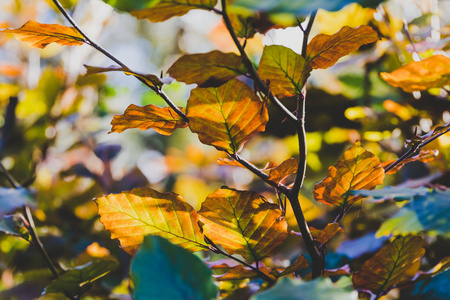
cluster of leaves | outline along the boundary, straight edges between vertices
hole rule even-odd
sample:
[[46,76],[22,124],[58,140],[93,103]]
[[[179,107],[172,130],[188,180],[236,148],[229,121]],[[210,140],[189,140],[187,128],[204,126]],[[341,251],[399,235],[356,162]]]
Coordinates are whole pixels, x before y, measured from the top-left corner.
[[[120,133],[131,129],[152,130],[164,136],[175,135],[180,129],[189,128],[203,144],[214,147],[222,156],[216,163],[227,170],[246,169],[267,185],[261,193],[252,188],[221,187],[210,192],[197,209],[179,193],[158,191],[153,187],[135,187],[135,177],[131,171],[118,182],[111,173],[111,162],[121,150],[117,146],[92,149],[102,171],[96,172],[86,164],[73,164],[72,173],[90,178],[94,185],[76,197],[86,200],[94,193],[100,222],[125,252],[132,256],[130,271],[133,297],[137,299],[213,299],[219,296],[237,299],[353,299],[380,298],[394,290],[400,290],[402,295],[431,293],[424,280],[432,287],[434,281],[448,275],[449,258],[433,249],[433,239],[440,238],[436,244],[449,242],[446,219],[449,213],[448,169],[444,166],[437,175],[419,182],[404,181],[402,185],[391,187],[387,176],[413,165],[434,161],[440,151],[433,149],[419,151],[450,131],[450,123],[435,127],[426,134],[415,133],[405,144],[410,148],[396,160],[392,143],[375,143],[370,137],[370,116],[377,112],[369,107],[345,107],[346,120],[360,115],[361,139],[373,148],[381,144],[387,151],[369,151],[356,138],[319,183],[303,182],[307,165],[308,124],[321,115],[308,111],[317,96],[306,84],[315,73],[332,67],[342,58],[357,50],[366,62],[364,101],[367,106],[376,100],[369,87],[380,79],[370,79],[372,67],[385,82],[406,92],[431,91],[448,91],[442,100],[448,102],[450,59],[443,55],[434,55],[393,70],[387,52],[374,58],[380,37],[393,42],[396,35],[385,24],[395,24],[396,19],[385,12],[376,20],[352,27],[345,24],[332,34],[318,33],[308,42],[319,7],[331,11],[345,10],[349,3],[361,11],[371,10],[363,7],[380,5],[381,1],[277,1],[268,4],[261,1],[144,1],[104,0],[115,8],[151,22],[161,22],[198,8],[219,15],[239,54],[215,50],[207,53],[183,55],[168,68],[169,78],[134,71],[93,41],[74,21],[58,1],[54,0],[54,4],[72,25],[45,24],[29,21],[19,28],[2,30],[33,47],[42,49],[52,43],[71,46],[89,45],[117,63],[109,67],[86,66],[86,75],[99,78],[106,72],[120,72],[135,77],[166,103],[168,107],[130,105],[123,114],[113,116],[111,132]],[[8,170],[0,165],[12,187],[0,190],[0,230],[12,236],[19,236],[37,245],[55,279],[45,287],[44,294],[61,293],[71,299],[78,299],[83,295],[108,294],[111,290],[100,284],[91,289],[94,282],[117,268],[118,263],[106,248],[91,243],[63,273],[52,262],[61,260],[46,252],[37,232],[30,209],[38,207],[25,183],[18,184]],[[249,145],[271,126],[292,127],[299,138],[295,141],[298,157],[284,158],[280,164],[270,161],[250,162],[243,153],[257,151]],[[303,44],[300,53],[281,45],[263,46],[258,64],[250,58],[244,46],[260,32],[297,25],[303,33]],[[195,85],[184,107],[176,105],[164,91],[173,80]],[[382,101],[386,112],[396,115],[387,128],[410,120],[415,109],[401,104],[400,96],[397,102]],[[311,190],[322,215],[307,220],[302,191]],[[64,121],[70,114],[53,102],[43,114],[50,113],[53,124]],[[299,235],[305,247],[294,246],[295,257],[283,257],[281,252],[292,244]],[[364,197],[373,210],[358,218],[353,215],[360,210],[355,207]],[[8,127],[15,124],[7,116],[15,116],[14,109],[6,112],[2,142],[7,143]],[[290,13],[294,21],[288,25],[279,21],[279,14]],[[333,262],[331,256],[340,254],[339,260],[352,258],[349,264]],[[391,237],[383,247],[383,238],[374,238],[373,229],[378,230],[375,235]],[[358,222],[375,222],[374,228],[359,226]],[[101,229],[89,239],[103,239]],[[339,238],[342,231],[349,239],[341,243]],[[289,264],[281,263],[279,257],[291,259]],[[375,245],[368,250],[366,237]],[[74,238],[83,239],[87,229]],[[448,156],[448,147],[438,145]],[[290,231],[289,227],[299,228],[300,233]],[[308,226],[311,221],[322,230]],[[284,121],[273,124],[279,115]],[[327,113],[326,107],[321,107],[319,113]],[[409,35],[407,23],[402,29]],[[191,252],[199,252],[202,261]],[[88,230],[96,225],[88,222]],[[373,190],[384,183],[385,188]],[[383,219],[375,214],[381,210]],[[438,299],[442,291],[435,291]],[[106,195],[100,196],[99,187]]]

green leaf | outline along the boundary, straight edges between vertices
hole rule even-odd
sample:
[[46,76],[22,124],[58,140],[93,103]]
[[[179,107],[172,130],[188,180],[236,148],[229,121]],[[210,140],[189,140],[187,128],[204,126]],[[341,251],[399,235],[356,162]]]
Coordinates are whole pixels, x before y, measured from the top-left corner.
[[13,189],[15,188],[4,188],[0,187],[0,216],[14,211],[15,210],[24,206],[24,205],[35,206],[35,203],[32,195],[27,189],[23,188]]
[[218,288],[214,283],[212,277],[212,272],[199,258],[182,248],[174,245],[163,238],[155,236],[147,236],[144,240],[142,246],[134,258],[131,263],[131,277],[134,284],[133,295],[135,299],[170,299],[174,300],[195,299],[203,300],[208,299],[216,299]]
[[0,216],[0,231],[10,235],[21,237],[22,237],[27,240],[29,240],[29,235],[27,229],[25,228],[24,219],[20,215],[16,214],[12,215],[8,215]]
[[162,0],[131,0],[133,1],[127,0],[102,0],[117,9],[128,12],[135,10],[148,8],[153,6],[159,3]]
[[43,294],[56,293],[64,293],[68,298],[73,298],[81,295],[91,288],[91,284],[95,281],[104,276],[119,266],[118,261],[108,260],[99,260],[91,262],[84,265],[69,269],[61,276],[50,283],[45,289]]
[[407,209],[402,209],[395,214],[395,215],[383,222],[379,229],[378,229],[376,233],[376,237],[396,235],[406,235],[412,233],[418,233],[424,230],[423,226],[421,225],[419,220],[415,212]]
[[312,69],[302,56],[296,53],[292,50],[286,47],[277,45],[272,45],[270,46],[265,46],[259,65],[258,73],[263,81],[267,82],[273,94],[280,98],[290,97],[300,93]]
[[296,278],[282,277],[275,286],[262,292],[257,294],[250,299],[253,300],[277,300],[281,299],[286,300],[312,300],[310,299],[319,300],[358,300],[358,293],[352,289],[350,284],[342,288],[336,284],[333,284],[329,278],[320,278],[310,281],[303,281]]

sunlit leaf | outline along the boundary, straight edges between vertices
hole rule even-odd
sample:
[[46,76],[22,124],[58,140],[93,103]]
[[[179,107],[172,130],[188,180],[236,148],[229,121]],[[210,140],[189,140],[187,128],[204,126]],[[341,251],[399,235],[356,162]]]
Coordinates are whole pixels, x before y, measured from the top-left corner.
[[243,167],[240,163],[235,160],[233,160],[226,158],[218,158],[216,161],[217,164],[221,166],[232,166]]
[[31,193],[27,189],[23,188],[13,189],[15,188],[6,188],[0,187],[0,216],[5,214],[10,213],[17,209],[22,208],[24,205],[35,206],[35,202]]
[[195,54],[185,55],[181,57],[169,68],[168,73],[177,80],[190,84],[194,83],[199,85],[201,87],[216,87],[237,76],[245,74],[246,70],[241,57],[233,53],[223,53],[216,50],[211,52],[203,54]]
[[237,153],[247,140],[257,133],[264,130],[268,119],[267,109],[255,94],[253,90],[244,83],[236,79],[234,79],[217,88],[197,88],[192,91],[187,106],[187,115],[190,121],[189,126],[192,132],[197,133],[201,142],[208,145],[212,145],[219,150],[224,150],[233,153]]
[[339,225],[338,223],[330,223],[329,225],[328,223],[324,229],[316,229],[310,226],[310,230],[311,234],[315,240],[321,243],[325,243],[330,239],[336,234],[339,232],[343,232],[343,230]]
[[119,262],[112,260],[99,260],[91,262],[84,265],[69,269],[62,275],[47,286],[44,291],[44,294],[55,293],[63,293],[70,298],[74,298],[81,295],[85,292],[90,289],[93,282],[106,275],[119,266]]
[[441,88],[450,84],[450,58],[443,55],[438,54],[421,61],[411,62],[404,66],[390,73],[383,72],[379,75],[389,84],[395,87],[400,87],[406,92],[420,91],[432,88]]
[[163,238],[155,236],[146,236],[142,245],[131,263],[131,277],[134,285],[133,294],[133,299],[171,299],[175,300],[194,299],[216,299],[218,290],[213,281],[212,272],[198,257],[180,247],[174,245]]
[[300,255],[296,260],[294,263],[289,266],[283,271],[276,276],[279,277],[287,275],[295,272],[309,267],[309,263],[307,259],[302,255]]
[[[111,132],[116,132],[120,133],[128,129],[137,128],[141,130],[153,129],[157,132],[164,135],[171,135],[176,129],[188,127],[188,125],[173,109],[168,107],[162,108],[152,105],[141,107],[131,104],[126,110],[123,115],[116,115],[111,122],[112,127]],[[184,112],[184,108],[179,108]]]
[[[257,278],[260,276],[257,271],[254,270],[248,267],[245,267],[241,265],[237,265],[232,267],[229,267],[225,274],[214,276],[215,280],[219,281],[236,280],[241,280],[249,278]],[[270,274],[270,269],[264,266],[260,266],[259,270],[264,273],[268,276],[274,279],[276,279],[271,275]],[[217,266],[220,268],[228,267],[226,265],[220,265],[222,266]],[[212,271],[216,269],[216,267],[212,267]]]
[[380,161],[377,156],[366,150],[359,141],[346,151],[335,166],[330,166],[326,177],[322,181],[315,185],[314,194],[314,198],[318,201],[331,205],[342,207],[346,207],[359,200],[362,196],[353,196],[348,193],[350,190],[373,189],[377,185],[382,184],[385,175]]
[[448,256],[444,258],[439,262],[439,263],[430,270],[425,272],[421,271],[419,271],[419,276],[415,279],[416,281],[425,280],[429,279],[437,275],[450,269],[450,257]]
[[283,161],[279,166],[275,163],[268,163],[264,169],[263,170],[265,173],[269,175],[268,180],[274,181],[274,182],[278,184],[279,183],[283,180],[290,175],[294,174],[297,170],[298,166],[298,161],[294,158],[290,158],[290,159]]
[[204,223],[203,228],[203,234],[216,244],[220,245],[230,254],[239,254],[247,260],[251,262],[260,260],[274,251],[276,247],[286,239],[287,235],[287,225],[282,212],[277,205],[268,202],[258,194],[253,192],[242,191],[226,188],[221,188],[212,194],[203,202],[201,210],[199,212],[200,221]]
[[263,81],[267,82],[273,94],[280,98],[290,97],[300,93],[312,69],[302,56],[296,53],[292,50],[286,47],[277,45],[272,45],[270,46],[265,46],[258,68],[258,73]]
[[116,8],[120,10],[129,12],[135,10],[148,8],[153,6],[157,4],[161,0],[132,0],[134,1],[126,0],[103,0],[103,1]]
[[82,35],[73,27],[68,27],[57,24],[41,24],[33,20],[26,22],[22,27],[15,29],[8,29],[1,31],[7,33],[13,33],[16,38],[21,41],[27,42],[30,47],[40,48],[44,48],[51,43],[56,43],[60,45],[75,46],[83,45],[85,41]]
[[[435,159],[439,153],[439,151],[437,150],[433,150],[429,149],[431,150],[421,150],[420,153],[414,156],[408,158],[399,163],[399,164],[387,172],[385,173],[388,174],[394,174],[398,172],[405,164],[416,161],[420,161],[425,163],[431,161]],[[387,161],[382,163],[382,167],[386,169],[389,166],[396,161],[395,159],[393,160]]]
[[195,251],[207,249],[203,236],[198,225],[198,215],[194,210],[181,196],[174,193],[160,193],[149,188],[136,188],[136,189],[118,194],[112,194],[95,199],[100,217],[100,221],[104,224],[106,230],[110,231],[112,239],[118,238],[122,248],[131,255],[135,254],[146,235],[157,235],[166,238],[173,243],[194,252]]
[[149,8],[141,10],[135,10],[130,13],[140,19],[147,19],[151,22],[161,22],[176,16],[181,16],[194,9],[212,10],[215,6],[217,4],[217,0],[160,0],[157,4]]
[[402,209],[395,214],[395,215],[383,222],[379,229],[377,230],[376,235],[378,237],[396,235],[400,234],[405,235],[412,233],[418,233],[424,230],[415,212],[407,209]]
[[420,258],[426,253],[424,248],[425,242],[421,237],[409,235],[405,237],[399,236],[389,244],[381,249],[370,259],[363,264],[360,271],[354,273],[352,280],[355,288],[370,291],[377,295],[383,294],[399,284],[408,282],[415,276],[419,269],[420,265]]
[[388,199],[392,199],[396,201],[401,201],[410,200],[414,197],[418,195],[426,195],[430,189],[423,187],[413,189],[404,187],[398,187],[388,186],[384,188],[377,190],[357,190],[349,192],[353,195],[360,195],[364,197],[371,197],[374,202],[380,202],[384,201]]
[[448,123],[443,125],[439,125],[432,129],[431,131],[424,135],[420,136],[415,136],[410,140],[406,140],[404,144],[409,145],[413,146],[422,143],[432,142],[431,141],[448,132],[450,132],[450,122]]
[[151,85],[153,86],[157,86],[159,87],[163,85],[163,79],[158,78],[156,75],[148,74],[143,74],[136,72],[133,71],[126,67],[114,66],[106,67],[108,68],[90,66],[88,65],[84,65],[86,69],[86,75],[90,75],[95,74],[109,72],[114,71],[118,71],[123,72],[127,75],[132,75],[137,77],[145,81]]
[[306,59],[314,70],[318,68],[325,69],[331,67],[342,57],[347,55],[356,50],[361,46],[366,44],[376,42],[379,38],[377,32],[367,25],[363,25],[356,28],[352,28],[348,26],[344,26],[340,31],[332,35],[319,34],[314,37],[308,45],[307,50],[307,55]]

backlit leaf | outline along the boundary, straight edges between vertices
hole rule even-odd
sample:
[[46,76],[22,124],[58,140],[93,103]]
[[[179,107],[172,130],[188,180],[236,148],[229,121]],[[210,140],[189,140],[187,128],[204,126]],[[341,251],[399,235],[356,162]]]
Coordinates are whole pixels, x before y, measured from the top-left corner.
[[275,249],[280,244],[287,238],[287,225],[282,212],[277,205],[267,202],[263,197],[256,193],[225,188],[221,188],[212,194],[202,203],[202,207],[199,213],[200,221],[204,223],[203,228],[203,234],[216,244],[220,245],[230,254],[239,254],[249,262],[259,261],[266,256],[270,255]]
[[126,0],[102,0],[105,2],[119,10],[125,11],[129,12],[135,10],[148,8],[153,6],[157,4],[161,0],[132,0],[134,1]]
[[26,22],[22,27],[15,29],[8,29],[1,31],[7,33],[13,33],[16,38],[21,41],[27,42],[30,47],[40,48],[44,48],[51,43],[56,43],[60,45],[75,46],[83,45],[85,41],[82,35],[73,27],[68,27],[57,24],[41,24],[33,20]]
[[420,91],[432,88],[441,88],[450,84],[450,58],[439,54],[430,57],[424,60],[415,62],[411,62],[404,66],[390,73],[383,72],[379,74],[385,81],[389,84],[395,87],[400,87],[406,92]]
[[221,166],[232,166],[243,167],[240,163],[235,160],[232,160],[228,158],[218,158],[216,161],[217,164]]
[[289,266],[283,271],[276,276],[279,277],[287,275],[295,272],[309,267],[309,261],[302,255],[300,255],[293,264]]
[[446,256],[448,257],[443,258],[439,263],[430,270],[425,272],[421,271],[419,271],[419,276],[415,279],[416,281],[425,280],[429,279],[437,275],[450,269],[450,256]]
[[354,196],[347,193],[351,190],[372,189],[377,185],[382,184],[385,176],[381,163],[377,156],[368,151],[357,141],[354,145],[347,150],[335,166],[330,166],[328,169],[327,177],[315,185],[314,194],[314,198],[318,201],[331,205],[342,207],[346,207],[359,200],[362,196]]
[[295,173],[296,172],[298,167],[298,163],[297,159],[293,158],[283,161],[279,166],[275,163],[268,163],[264,169],[263,170],[265,173],[269,175],[268,180],[274,181],[274,182],[278,184],[279,183],[283,180],[290,175]]
[[205,144],[214,146],[216,149],[227,151],[233,153],[237,153],[247,140],[257,133],[264,130],[268,119],[268,113],[266,108],[256,95],[253,90],[244,83],[236,79],[234,79],[217,88],[197,88],[192,91],[187,106],[187,115],[190,121],[189,126],[192,132],[197,133],[201,142]]
[[[405,164],[416,161],[420,161],[425,163],[434,160],[435,157],[439,154],[439,150],[421,150],[420,153],[414,156],[408,158],[399,163],[399,164],[387,172],[385,173],[388,174],[394,174],[398,172]],[[395,159],[393,160],[387,161],[382,163],[382,168],[386,168],[396,161]]]
[[321,243],[325,243],[330,239],[336,234],[339,232],[343,232],[343,230],[339,225],[338,223],[330,223],[329,225],[328,223],[324,229],[316,229],[310,226],[310,230],[311,234],[315,240]]
[[[111,122],[112,127],[111,132],[122,132],[127,129],[137,128],[142,130],[153,129],[157,132],[164,135],[170,135],[178,128],[186,128],[188,125],[173,109],[168,107],[162,108],[152,105],[141,107],[131,104],[126,110],[123,115],[116,115]],[[184,108],[179,108],[184,112]]]
[[342,27],[340,31],[332,35],[319,34],[313,38],[307,47],[307,55],[306,59],[310,64],[313,69],[321,68],[324,69],[331,67],[342,57],[347,55],[356,50],[361,46],[366,44],[376,42],[379,38],[377,32],[367,25],[362,25],[354,29],[348,26]]
[[258,73],[263,81],[267,82],[273,94],[280,98],[290,97],[300,93],[312,69],[310,65],[305,60],[302,56],[296,53],[292,50],[286,47],[277,45],[272,45],[270,46],[265,46],[259,65]]
[[145,81],[151,85],[153,86],[157,86],[159,87],[163,85],[162,79],[161,79],[154,75],[150,74],[143,74],[136,72],[133,71],[126,67],[115,66],[111,66],[106,68],[100,67],[96,67],[85,65],[84,65],[87,71],[85,75],[89,75],[108,72],[115,71],[119,71],[123,72],[127,75],[132,75],[137,77]]
[[180,195],[173,193],[160,193],[149,188],[137,188],[130,191],[100,197],[95,199],[100,217],[100,221],[104,224],[106,230],[110,231],[112,239],[118,238],[122,248],[131,255],[134,255],[146,235],[156,235],[166,238],[174,244],[178,245],[193,252],[208,249],[198,226],[198,215],[194,210]]
[[420,264],[420,258],[426,253],[424,248],[425,242],[421,237],[409,235],[405,237],[399,236],[389,244],[380,249],[374,256],[363,264],[360,271],[354,273],[352,280],[355,288],[363,290],[368,290],[377,295],[383,294],[399,284],[407,282],[411,280],[419,270]]
[[203,54],[195,54],[185,55],[181,57],[169,68],[168,73],[177,80],[190,84],[195,83],[202,87],[216,87],[237,76],[245,74],[246,70],[241,57],[233,53],[224,53],[216,50],[211,52]]
[[[236,280],[241,280],[249,278],[257,278],[260,276],[257,271],[254,270],[248,267],[245,267],[241,265],[235,265],[237,266],[229,267],[225,274],[214,276],[215,280],[219,281]],[[264,266],[263,266],[258,269],[261,271],[271,278],[275,279],[270,273],[270,269]],[[213,271],[216,267],[212,267]],[[225,266],[221,266],[219,267],[223,267]]]
[[141,10],[135,10],[130,13],[140,19],[147,19],[151,22],[161,22],[176,16],[181,16],[185,14],[191,10],[196,9],[212,10],[215,6],[217,4],[217,0],[161,0],[155,5],[150,8],[145,9]]

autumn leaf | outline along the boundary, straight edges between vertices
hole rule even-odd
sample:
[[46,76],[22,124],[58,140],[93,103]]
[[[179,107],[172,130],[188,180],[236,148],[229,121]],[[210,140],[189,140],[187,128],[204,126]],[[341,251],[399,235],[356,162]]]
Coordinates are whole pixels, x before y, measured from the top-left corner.
[[84,37],[73,27],[68,27],[57,24],[41,24],[33,20],[26,22],[22,27],[15,29],[8,29],[1,31],[7,33],[12,33],[18,40],[27,42],[30,47],[40,48],[44,48],[51,43],[56,43],[60,45],[75,46],[79,46],[85,43]]
[[327,242],[330,239],[336,234],[339,232],[343,232],[343,230],[339,225],[338,223],[330,223],[329,225],[328,223],[324,229],[318,229],[311,227],[310,226],[310,231],[313,238],[317,241],[323,244]]
[[243,167],[240,163],[235,160],[232,160],[228,158],[218,158],[216,161],[217,164],[221,166],[230,166]]
[[420,91],[432,88],[441,88],[450,84],[450,58],[439,54],[430,57],[424,60],[416,62],[411,62],[404,66],[390,73],[384,72],[380,73],[381,78],[394,87],[400,87],[406,92]]
[[331,67],[342,57],[347,55],[356,50],[363,45],[377,41],[379,38],[377,32],[367,25],[362,25],[354,29],[348,26],[342,27],[340,31],[332,35],[320,34],[314,37],[308,45],[307,48],[307,54],[306,61],[310,63],[311,66],[314,70],[319,68],[324,69]]
[[360,271],[354,273],[352,279],[355,289],[368,290],[377,295],[381,295],[387,292],[394,287],[398,285],[409,281],[415,276],[419,269],[420,265],[420,258],[426,253],[424,248],[425,242],[421,237],[409,235],[410,236],[399,236],[389,244],[380,249],[374,256],[363,264]]
[[181,16],[185,14],[191,10],[196,9],[212,10],[215,6],[217,4],[217,0],[161,0],[155,5],[149,8],[140,10],[133,10],[131,14],[140,19],[146,19],[152,22],[161,22],[169,19],[176,16]]
[[[426,163],[435,159],[439,153],[439,151],[437,150],[421,150],[420,153],[414,156],[408,158],[399,163],[399,164],[392,169],[385,173],[388,174],[394,174],[396,173],[405,165],[412,162],[419,161]],[[393,159],[382,163],[382,167],[385,169],[395,162],[397,160]]]
[[100,220],[104,225],[106,230],[110,231],[112,239],[119,239],[122,249],[131,255],[135,254],[146,235],[156,235],[167,239],[172,243],[180,246],[192,252],[200,250],[204,250],[209,248],[204,241],[203,236],[198,225],[198,215],[194,210],[180,195],[173,193],[160,193],[149,188],[137,188],[130,191],[123,192],[118,194],[112,194],[94,199],[98,207],[98,212],[100,216]]
[[216,87],[239,75],[245,74],[246,70],[241,57],[233,53],[224,53],[216,50],[211,52],[203,54],[197,54],[185,55],[181,57],[169,68],[168,73],[177,80],[190,84],[195,83],[202,87]]
[[302,255],[300,255],[296,260],[294,263],[289,266],[283,271],[276,275],[276,277],[279,277],[291,274],[300,270],[305,269],[309,267],[309,263],[307,259]]
[[238,152],[245,143],[255,134],[264,130],[268,119],[268,113],[266,108],[256,95],[253,90],[244,83],[236,79],[234,79],[217,88],[197,88],[192,91],[187,106],[187,115],[190,121],[189,126],[192,132],[197,133],[201,142],[205,144],[214,146],[216,149],[230,152],[234,154]]
[[426,280],[431,278],[437,275],[450,269],[450,256],[447,256],[442,259],[439,263],[430,270],[425,272],[421,271],[419,271],[419,276],[416,277],[415,280],[416,281]]
[[[126,110],[123,115],[115,115],[111,123],[112,127],[111,132],[115,132],[120,133],[128,129],[137,128],[141,130],[153,129],[157,132],[163,135],[171,135],[176,129],[188,127],[188,125],[173,109],[168,107],[162,108],[152,105],[141,107],[131,104]],[[184,108],[179,108],[184,112]]]
[[280,165],[276,165],[278,164],[272,162],[267,164],[265,168],[262,170],[269,176],[268,179],[278,184],[279,183],[283,180],[290,175],[295,173],[296,172],[298,167],[298,163],[297,159],[293,158],[290,158],[290,159],[283,161]]
[[249,262],[258,261],[272,253],[278,245],[285,241],[287,234],[287,225],[282,212],[277,205],[267,202],[263,197],[256,193],[245,191],[240,191],[224,187],[209,195],[202,205],[199,215],[200,221],[204,224],[202,228],[204,235],[216,244],[220,245],[230,254],[239,254]]
[[265,46],[259,65],[258,73],[262,80],[268,83],[271,91],[274,95],[280,98],[290,97],[300,93],[311,71],[311,66],[307,63],[303,57],[287,47],[276,45],[272,45],[270,46]]
[[85,65],[84,65],[87,70],[86,75],[90,75],[95,74],[108,72],[115,71],[119,71],[123,72],[127,75],[132,75],[137,77],[145,81],[151,85],[151,86],[155,86],[160,87],[163,85],[163,81],[161,79],[154,75],[150,74],[143,74],[136,72],[133,71],[126,67],[115,66],[111,66],[106,68],[100,67],[96,67]]
[[315,185],[314,194],[314,198],[318,201],[328,204],[344,208],[359,200],[362,196],[354,196],[347,193],[351,190],[368,189],[373,189],[377,185],[382,184],[385,176],[384,170],[381,166],[381,163],[377,156],[368,151],[357,141],[354,145],[347,150],[335,166],[330,166],[328,169],[327,177]]
[[[225,264],[220,265],[211,267],[212,270],[221,269],[228,269],[224,274],[214,276],[216,281],[239,280],[244,280],[250,278],[255,278],[260,276],[257,271],[248,267],[245,267],[241,265],[238,265],[231,267]],[[274,279],[276,278],[270,274],[270,269],[264,266],[259,266],[259,270],[264,273],[271,278]]]

